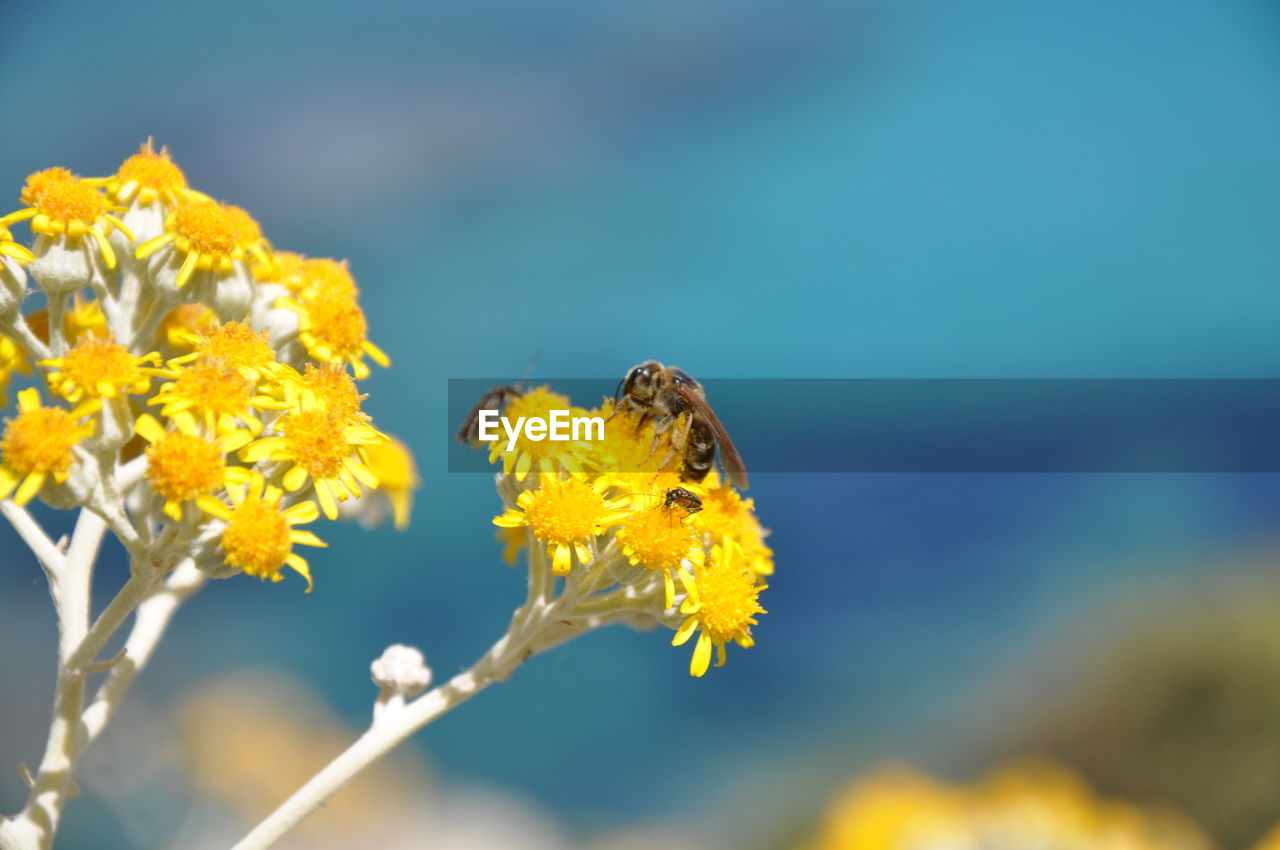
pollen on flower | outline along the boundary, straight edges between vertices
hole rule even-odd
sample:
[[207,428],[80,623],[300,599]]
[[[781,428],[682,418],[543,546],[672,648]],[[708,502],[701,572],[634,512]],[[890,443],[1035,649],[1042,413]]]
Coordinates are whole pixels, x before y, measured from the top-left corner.
[[275,362],[275,353],[268,341],[267,333],[254,330],[244,322],[232,321],[206,331],[195,343],[195,351],[201,356],[222,361],[229,366],[238,369],[248,377],[259,375]]
[[528,527],[537,539],[546,544],[552,556],[554,574],[566,574],[571,568],[571,554],[576,554],[580,564],[590,563],[591,553],[587,543],[607,526],[614,524],[624,515],[619,502],[607,500],[603,495],[606,485],[602,479],[590,485],[577,477],[560,478],[546,474],[538,489],[521,492],[516,507],[495,518],[493,523],[503,528]]
[[318,361],[336,364],[350,363],[357,378],[368,377],[369,369],[363,360],[366,355],[384,367],[390,364],[384,352],[367,339],[368,326],[364,313],[354,298],[340,297],[324,297],[310,301],[305,305],[291,299],[281,298],[280,305],[299,314],[299,337],[310,356]]
[[674,569],[680,567],[685,559],[694,557],[691,553],[700,550],[698,537],[692,529],[682,523],[680,515],[658,503],[631,513],[618,531],[618,539],[622,543],[624,552],[633,564],[641,564],[650,569]]
[[208,200],[200,200],[177,207],[168,215],[164,233],[139,245],[135,252],[138,259],[145,259],[170,243],[185,256],[179,269],[175,284],[180,288],[185,285],[197,269],[220,272],[231,271],[234,262],[243,259],[248,252],[261,262],[268,263],[269,259],[259,226],[253,218],[241,208]]
[[209,425],[223,431],[237,419],[251,420],[251,408],[254,402],[254,385],[236,369],[219,360],[202,359],[178,371],[173,381],[163,387],[150,403],[163,405],[162,415],[172,416],[194,410],[202,414]]
[[755,615],[767,612],[759,605],[758,596],[767,586],[756,583],[756,575],[736,562],[734,543],[713,546],[709,563],[699,564],[692,579],[685,573],[679,575],[688,595],[679,610],[687,616],[671,642],[677,646],[687,643],[696,630],[700,632],[691,660],[690,671],[693,676],[703,676],[710,665],[713,647],[716,653],[716,666],[723,666],[726,656],[725,645],[732,640],[747,649],[754,644],[749,628],[757,623]]
[[369,417],[361,411],[361,405],[368,394],[361,394],[349,373],[341,366],[327,363],[319,365],[308,363],[299,380],[300,385],[314,394],[321,406],[340,418],[367,421]]
[[71,182],[78,179],[76,175],[68,169],[61,167],[53,167],[29,174],[20,192],[20,202],[26,206],[35,206],[47,188],[56,183]]
[[38,213],[37,218],[44,215],[51,223],[37,230],[38,225],[32,220],[32,228],[38,233],[60,233],[78,224],[85,229],[107,211],[106,199],[89,180],[76,179],[72,180],[53,180],[43,188],[34,205]]
[[[583,469],[579,451],[582,447],[573,440],[557,440],[548,438],[540,441],[531,440],[522,430],[512,451],[506,451],[506,440],[494,440],[489,447],[489,462],[493,463],[501,457],[504,473],[514,473],[517,481],[523,481],[530,471],[553,473],[563,470],[579,474]],[[546,386],[540,386],[523,393],[509,401],[504,415],[513,422],[521,417],[549,419],[551,410],[568,410],[575,416],[587,413],[571,406],[568,397],[552,391]]]
[[258,498],[249,498],[232,510],[221,539],[227,563],[240,569],[246,574],[274,581],[281,580],[281,571],[291,551],[291,529],[278,504]]
[[343,463],[352,453],[352,447],[347,439],[345,423],[340,418],[325,410],[305,410],[290,414],[279,426],[285,437],[292,459],[312,476],[325,478],[338,476],[342,469]]
[[149,204],[159,200],[172,204],[178,203],[187,193],[187,182],[184,173],[173,161],[164,146],[157,152],[149,139],[137,152],[124,160],[114,177],[107,182],[107,190],[115,201],[127,204],[136,200],[141,204]]
[[223,452],[216,444],[196,435],[177,431],[164,434],[147,449],[148,468],[147,476],[154,490],[163,498],[172,502],[182,502],[213,491],[222,485],[226,469]]
[[144,364],[155,361],[156,355],[136,358],[123,346],[110,337],[87,334],[82,336],[64,357],[45,361],[40,364],[51,369],[48,379],[51,390],[74,403],[84,397],[113,398],[121,394],[146,392],[150,385],[150,376],[141,368]]
[[72,448],[85,436],[84,429],[69,410],[51,407],[39,407],[21,412],[15,417],[8,420],[0,444],[4,464],[22,476],[38,473],[66,473],[73,460]]

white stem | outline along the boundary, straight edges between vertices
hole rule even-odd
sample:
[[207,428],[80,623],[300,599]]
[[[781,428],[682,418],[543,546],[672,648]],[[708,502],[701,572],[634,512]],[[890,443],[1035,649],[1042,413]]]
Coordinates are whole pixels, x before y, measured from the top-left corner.
[[[51,848],[63,805],[72,786],[77,753],[76,742],[83,703],[86,673],[75,661],[88,633],[92,568],[105,528],[103,521],[90,511],[82,509],[68,550],[57,570],[55,601],[59,628],[58,668],[52,717],[47,743],[26,805],[17,818],[0,823],[0,848]],[[31,518],[25,513],[5,510],[5,514],[16,525]]]
[[52,581],[56,581],[64,568],[65,557],[26,509],[9,500],[0,501],[0,511],[26,543]]
[[186,559],[173,571],[165,582],[142,601],[135,612],[134,623],[123,649],[123,654],[118,662],[113,665],[106,681],[101,685],[81,717],[81,738],[77,746],[81,752],[94,741],[110,720],[125,694],[136,677],[148,663],[178,607],[204,584],[207,576],[196,568],[192,560]]

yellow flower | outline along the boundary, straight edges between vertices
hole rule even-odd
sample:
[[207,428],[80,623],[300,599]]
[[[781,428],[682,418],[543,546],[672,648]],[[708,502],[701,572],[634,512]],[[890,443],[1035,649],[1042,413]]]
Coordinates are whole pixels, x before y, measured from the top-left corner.
[[352,422],[335,415],[307,396],[300,408],[282,415],[271,427],[279,434],[260,438],[240,451],[240,458],[250,465],[265,460],[293,464],[283,475],[282,484],[287,491],[295,492],[303,488],[309,480],[313,482],[317,498],[326,517],[336,519],[338,515],[337,502],[351,496],[360,497],[359,483],[376,490],[380,482],[360,457],[365,448],[384,441],[385,437],[366,424]]
[[499,527],[494,537],[503,545],[502,557],[505,563],[509,565],[515,564],[528,541],[525,527]]
[[60,484],[68,478],[74,459],[73,447],[94,432],[93,421],[82,421],[101,404],[96,398],[71,410],[42,406],[36,389],[28,388],[18,394],[18,416],[6,420],[6,426],[0,441],[0,498],[6,498],[17,489],[13,501],[23,506],[36,495],[49,477]]
[[378,490],[385,495],[392,507],[394,525],[399,531],[408,528],[412,508],[414,491],[421,485],[412,453],[404,443],[392,436],[386,441],[369,445],[366,450],[368,467],[378,482]]
[[210,434],[219,435],[234,430],[242,424],[255,434],[262,432],[263,426],[255,411],[261,409],[280,409],[283,405],[274,399],[256,394],[254,384],[235,368],[219,360],[201,359],[186,366],[174,365],[159,373],[174,379],[163,385],[150,401],[149,405],[161,405],[161,415],[175,420],[183,430],[192,430],[197,422],[202,422]]
[[279,373],[281,366],[275,359],[275,353],[265,332],[256,331],[243,322],[231,321],[199,332],[188,332],[185,337],[176,332],[176,336],[195,350],[191,353],[174,359],[170,363],[179,364],[191,362],[201,357],[220,361],[240,372],[247,380],[256,382]]
[[0,406],[6,406],[8,402],[6,390],[14,373],[30,374],[31,369],[26,350],[7,336],[0,335]]
[[587,443],[580,449],[586,467],[604,473],[614,473],[634,481],[661,472],[678,472],[684,459],[671,450],[671,432],[657,436],[655,419],[643,423],[632,413],[615,413],[613,400],[608,398],[598,410],[589,411],[584,415],[599,416],[605,419],[604,439]]
[[350,364],[356,378],[361,379],[368,377],[370,371],[364,359],[365,355],[384,368],[390,366],[390,359],[380,348],[367,339],[367,321],[355,298],[336,295],[310,300],[304,304],[292,298],[279,298],[277,306],[293,311],[299,315],[298,337],[310,357],[319,362],[339,365]]
[[51,370],[46,377],[51,391],[73,403],[86,397],[113,398],[122,395],[145,393],[150,387],[151,377],[144,367],[158,363],[160,356],[154,352],[137,358],[109,336],[83,335],[63,357],[40,361],[39,365]]
[[702,500],[702,510],[691,518],[692,525],[716,542],[732,540],[738,543],[744,560],[758,575],[772,575],[774,570],[773,552],[764,542],[768,532],[763,529],[754,513],[754,500],[742,497],[728,482],[722,482],[717,471],[713,470],[703,482],[698,494]]
[[282,280],[282,284],[298,294],[304,303],[333,299],[357,300],[359,290],[346,262],[325,258],[300,258],[300,260]]
[[243,260],[248,255],[263,263],[270,263],[267,244],[256,221],[241,208],[212,201],[198,201],[175,208],[166,218],[165,232],[138,245],[135,252],[138,259],[145,259],[170,244],[184,256],[174,285],[183,288],[197,270],[220,272],[231,271],[235,262]]
[[12,233],[6,226],[0,225],[0,256],[7,256],[21,263],[30,263],[35,259],[30,250],[24,246],[14,241]]
[[275,582],[282,580],[282,569],[287,565],[306,579],[309,593],[313,585],[308,562],[291,549],[296,544],[320,547],[327,545],[311,532],[295,530],[293,526],[310,523],[319,517],[314,502],[303,501],[286,508],[282,507],[283,493],[278,487],[266,485],[262,474],[251,470],[244,486],[229,486],[230,506],[214,496],[202,496],[197,499],[198,506],[208,514],[227,523],[220,539],[227,565],[238,568],[246,574]]
[[701,564],[705,557],[701,540],[695,531],[683,523],[683,515],[665,507],[661,501],[631,512],[617,530],[616,537],[624,554],[632,565],[641,565],[648,569],[661,571],[663,576],[665,605],[668,609],[674,605],[675,585],[674,577],[678,574],[683,582],[686,574],[682,568],[686,561],[696,564]]
[[227,467],[224,455],[245,445],[252,437],[245,431],[228,432],[212,440],[184,431],[168,431],[152,416],[143,413],[136,422],[136,432],[150,444],[147,450],[147,477],[154,491],[165,500],[164,513],[175,521],[181,520],[183,503],[214,493],[233,484],[247,484],[249,471],[240,467]]
[[161,336],[170,347],[181,350],[192,348],[205,332],[217,326],[217,316],[209,307],[198,302],[181,304],[168,313],[161,323]]
[[118,204],[127,205],[136,202],[143,206],[159,201],[167,205],[174,206],[185,201],[203,198],[201,194],[190,189],[184,174],[171,158],[166,146],[156,152],[152,140],[148,139],[137,152],[123,161],[116,174],[101,181],[109,197]]
[[[523,482],[531,470],[549,475],[562,470],[582,475],[583,467],[580,455],[585,445],[583,441],[545,439],[538,441],[530,440],[522,430],[512,451],[507,451],[507,438],[504,433],[490,443],[488,460],[492,464],[501,456],[504,474],[514,474],[517,481]],[[503,415],[513,423],[521,417],[549,418],[550,410],[570,410],[570,416],[586,415],[586,411],[571,407],[568,397],[551,391],[546,385],[525,392],[509,401]]]
[[580,564],[589,564],[592,558],[590,543],[607,527],[615,524],[625,516],[625,500],[608,500],[604,495],[609,483],[601,478],[589,484],[574,476],[562,479],[554,475],[549,474],[541,476],[538,490],[526,490],[520,493],[515,507],[494,518],[493,523],[501,528],[529,528],[537,539],[545,543],[552,560],[553,574],[564,575],[570,572],[574,554]]
[[116,268],[116,256],[107,238],[112,229],[119,230],[131,242],[133,237],[128,228],[112,213],[108,200],[91,181],[72,175],[64,169],[51,169],[30,176],[22,194],[22,201],[30,205],[0,218],[0,226],[7,226],[15,222],[29,220],[32,232],[47,236],[64,236],[72,240],[79,240],[86,236],[93,237],[108,268]]
[[725,645],[731,641],[749,649],[754,643],[749,628],[757,623],[755,615],[767,612],[758,604],[759,593],[767,587],[757,584],[755,574],[735,563],[734,544],[714,545],[709,563],[698,565],[693,580],[683,570],[679,574],[687,595],[679,610],[687,617],[674,636],[671,644],[679,646],[687,642],[696,631],[700,631],[692,656],[690,672],[695,678],[704,675],[710,665],[712,646],[717,651],[716,666],[722,666],[726,659]]
[[289,407],[295,408],[300,405],[303,396],[312,395],[316,403],[340,418],[366,423],[370,417],[361,411],[361,404],[368,395],[360,393],[353,379],[343,366],[334,364],[318,365],[308,362],[303,373],[299,374],[295,371],[285,373],[286,379],[281,382],[282,395]]
[[29,174],[20,192],[20,202],[27,207],[35,206],[46,189],[57,183],[73,182],[79,179],[75,174],[68,169],[61,167],[53,167]]

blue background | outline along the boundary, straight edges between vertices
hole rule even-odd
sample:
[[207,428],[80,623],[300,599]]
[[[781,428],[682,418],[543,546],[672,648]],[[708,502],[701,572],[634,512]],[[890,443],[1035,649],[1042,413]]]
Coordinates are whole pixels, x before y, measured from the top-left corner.
[[[0,14],[0,183],[15,197],[26,172],[58,163],[85,174],[108,173],[148,135],[169,146],[195,186],[253,211],[276,247],[351,259],[375,339],[396,361],[365,384],[377,422],[415,447],[425,480],[410,533],[326,527],[331,548],[313,558],[317,590],[239,580],[214,583],[185,610],[139,690],[161,701],[219,670],[261,665],[298,671],[355,724],[368,713],[367,663],[390,641],[420,645],[441,676],[467,665],[498,635],[522,593],[522,577],[501,565],[489,520],[499,505],[485,477],[446,473],[446,379],[519,374],[537,351],[536,375],[609,377],[650,356],[711,377],[1275,377],[1280,345],[1280,7],[1262,0],[1077,0],[1073,2],[815,2],[651,0],[643,4],[387,2],[297,4],[225,1],[214,4],[11,3]],[[1035,654],[1082,626],[1102,601],[1207,569],[1276,540],[1280,485],[1273,476],[996,476],[756,475],[752,489],[779,563],[755,647],[698,682],[662,635],[612,631],[560,648],[415,739],[444,778],[502,783],[541,801],[576,831],[656,818],[718,822],[751,794],[761,823],[884,756],[930,759],[962,747],[945,732]],[[38,572],[6,530],[0,587],[0,673],[31,688],[0,690],[5,761],[32,760],[51,677],[52,620]],[[821,453],[843,426],[813,410],[795,410],[795,434]],[[69,836],[111,825],[90,799],[69,807]],[[0,802],[20,800],[17,777],[1,768]],[[103,591],[123,574],[118,560],[103,571]]]

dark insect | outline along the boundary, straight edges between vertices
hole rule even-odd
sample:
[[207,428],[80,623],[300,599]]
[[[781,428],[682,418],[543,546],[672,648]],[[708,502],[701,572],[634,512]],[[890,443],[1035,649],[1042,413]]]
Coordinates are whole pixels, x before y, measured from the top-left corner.
[[638,429],[651,419],[657,419],[655,438],[674,428],[671,437],[672,450],[683,458],[682,479],[701,482],[712,468],[718,443],[721,453],[721,461],[729,480],[742,489],[748,489],[748,478],[744,463],[727,432],[707,401],[704,390],[700,384],[680,369],[665,366],[657,361],[647,361],[630,370],[619,383],[615,393],[615,411],[638,415]]
[[677,487],[665,491],[663,507],[669,510],[678,507],[685,511],[686,515],[692,515],[702,510],[702,501],[697,495],[682,487]]
[[475,446],[479,441],[479,419],[480,411],[487,409],[494,409],[501,410],[508,400],[521,394],[519,387],[507,385],[495,387],[488,391],[477,403],[463,422],[456,436],[458,441],[469,446]]

